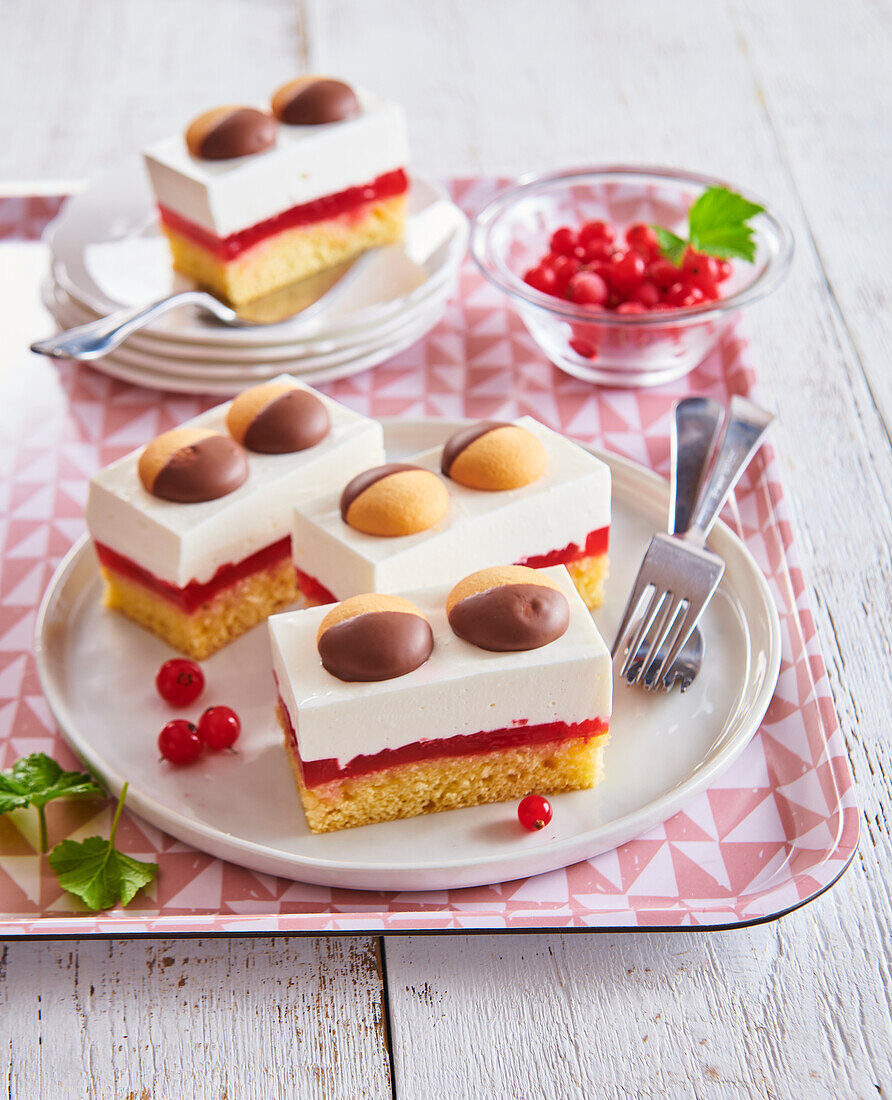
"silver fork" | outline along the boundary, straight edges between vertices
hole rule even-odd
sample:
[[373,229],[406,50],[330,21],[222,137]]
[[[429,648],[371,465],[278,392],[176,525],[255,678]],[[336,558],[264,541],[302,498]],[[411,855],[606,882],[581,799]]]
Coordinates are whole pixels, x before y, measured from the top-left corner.
[[[724,571],[723,560],[703,546],[732,489],[759,448],[773,416],[745,398],[734,396],[731,401],[726,427],[709,476],[695,507],[689,529],[680,537],[659,533],[653,537],[645,555],[612,648],[614,658],[621,651],[634,616],[645,595],[652,590],[644,615],[628,644],[620,674],[633,684],[641,682],[651,690],[663,682],[716,590]],[[628,677],[629,669],[643,641],[652,630],[650,647],[635,676]],[[656,664],[661,648],[665,655]]]
[[[699,396],[693,396],[676,401],[671,424],[670,500],[667,530],[670,535],[682,535],[688,532],[724,418],[724,407],[716,400]],[[704,650],[704,644],[700,628],[696,626],[673,664],[659,684],[653,685],[645,678],[645,687],[658,686],[668,692],[678,683],[683,693],[688,689],[699,672]],[[650,651],[645,636],[627,670],[627,682],[634,682]],[[633,631],[641,624],[636,622]]]

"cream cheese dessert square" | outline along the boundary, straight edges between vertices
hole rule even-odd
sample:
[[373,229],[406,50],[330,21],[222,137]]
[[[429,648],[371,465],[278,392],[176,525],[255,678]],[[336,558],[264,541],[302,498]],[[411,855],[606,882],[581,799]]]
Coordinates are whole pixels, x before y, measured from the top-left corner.
[[[144,488],[137,473],[142,447],[97,472],[90,481],[86,513],[87,527],[92,538],[145,569],[159,579],[181,589],[191,582],[205,583],[212,578],[220,566],[238,562],[289,535],[294,503],[341,485],[362,470],[384,461],[382,425],[353,411],[284,373],[271,381],[290,383],[313,394],[327,407],[331,429],[321,442],[302,451],[284,454],[264,454],[246,451],[249,470],[245,483],[224,497],[199,503],[176,503],[152,495]],[[232,402],[226,402],[179,426],[209,428],[227,434],[226,415]]]
[[191,156],[182,133],[164,139],[144,150],[144,159],[157,202],[221,238],[251,227],[299,205],[369,183],[379,176],[406,166],[408,159],[408,143],[404,112],[399,105],[360,89],[355,89],[362,111],[357,117],[328,124],[307,126],[279,125],[275,146],[264,152],[226,160],[204,160]]
[[272,616],[268,621],[274,669],[280,696],[297,737],[300,758],[305,761],[336,758],[342,767],[359,755],[370,755],[416,742],[511,728],[559,722],[569,724],[610,717],[612,698],[612,664],[609,651],[564,566],[554,566],[541,571],[558,585],[570,608],[568,629],[560,638],[540,648],[518,652],[489,652],[460,639],[450,628],[445,606],[451,585],[441,585],[403,594],[427,616],[434,636],[433,652],[425,664],[404,676],[377,682],[343,682],[324,670],[316,647],[316,632],[331,606],[315,607]]
[[[518,562],[565,548],[572,543],[584,547],[588,533],[610,526],[611,478],[609,467],[583,448],[528,416],[513,422],[530,432],[544,444],[549,461],[545,473],[531,484],[515,490],[485,491],[468,488],[445,476],[450,508],[442,521],[428,530],[407,536],[383,537],[365,534],[350,527],[341,517],[339,490],[299,503],[294,510],[291,551],[297,568],[322,584],[338,599],[369,592],[398,592],[456,580],[473,571],[494,565]],[[442,446],[406,458],[405,462],[440,473]]]

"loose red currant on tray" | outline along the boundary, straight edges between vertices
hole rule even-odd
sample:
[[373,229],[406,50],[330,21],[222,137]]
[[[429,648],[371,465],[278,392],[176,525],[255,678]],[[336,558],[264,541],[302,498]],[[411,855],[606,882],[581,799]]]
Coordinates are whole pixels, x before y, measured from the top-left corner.
[[195,662],[182,658],[167,660],[160,668],[156,676],[156,687],[161,697],[170,705],[176,707],[185,707],[196,701],[204,689],[205,679],[202,669]]
[[188,765],[197,760],[202,751],[203,743],[194,724],[183,719],[176,719],[167,723],[160,732],[158,739],[158,746],[162,756],[171,763],[177,765]]
[[221,705],[217,705],[206,709],[199,719],[198,728],[198,734],[202,741],[211,749],[217,751],[231,748],[239,736],[241,728],[240,720],[236,712],[229,707]]
[[548,800],[538,795],[528,795],[518,805],[518,818],[522,826],[529,831],[538,831],[548,825],[552,818],[552,808]]

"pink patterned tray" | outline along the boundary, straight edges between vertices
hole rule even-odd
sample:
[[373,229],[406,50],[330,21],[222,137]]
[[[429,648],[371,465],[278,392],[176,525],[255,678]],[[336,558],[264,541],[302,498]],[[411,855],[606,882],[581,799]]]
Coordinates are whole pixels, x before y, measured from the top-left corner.
[[[61,890],[36,850],[31,816],[23,812],[0,818],[0,936],[246,932],[385,932],[459,929],[728,927],[774,918],[816,897],[839,878],[854,854],[860,826],[850,772],[799,568],[773,456],[766,447],[742,483],[725,518],[740,533],[769,579],[782,619],[783,657],[777,691],[762,727],[724,779],[661,826],[609,853],[549,874],[499,885],[432,893],[368,893],[312,886],[250,872],[194,850],[125,813],[117,836],[125,851],[160,864],[157,882],[126,909],[92,915]],[[545,360],[515,315],[468,263],[461,277],[460,296],[428,337],[384,366],[326,387],[334,397],[372,416],[514,417],[528,413],[584,442],[593,442],[666,474],[670,405],[684,393],[705,393],[725,402],[732,393],[753,394],[756,381],[741,334],[732,334],[689,378],[655,391],[603,391],[561,374]],[[31,647],[36,608],[57,563],[82,531],[86,481],[93,470],[215,402],[128,387],[85,368],[65,363],[60,370],[60,400],[40,399],[40,418],[23,408],[21,437],[0,439],[4,476],[0,484],[0,768],[26,752],[45,751],[72,766],[77,763],[56,730],[40,691]],[[36,240],[62,200],[27,197],[0,199],[0,240]],[[55,804],[48,810],[52,837],[106,830],[109,809],[94,802]],[[494,180],[454,181],[452,194],[469,213],[480,207],[498,186]]]

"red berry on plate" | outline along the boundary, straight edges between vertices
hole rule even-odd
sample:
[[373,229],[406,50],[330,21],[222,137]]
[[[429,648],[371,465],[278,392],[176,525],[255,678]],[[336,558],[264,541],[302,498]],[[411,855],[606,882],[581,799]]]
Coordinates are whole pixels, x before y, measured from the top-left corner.
[[557,253],[565,255],[571,255],[578,242],[577,236],[571,228],[566,226],[563,226],[554,231],[550,239],[550,245],[551,251]]
[[170,705],[176,707],[188,706],[200,697],[205,685],[205,679],[202,669],[195,662],[182,658],[167,660],[158,671],[155,682],[159,695]]
[[202,751],[203,743],[194,724],[183,719],[176,719],[167,723],[160,732],[158,739],[158,746],[162,756],[171,763],[177,765],[188,765],[197,760]]
[[650,226],[644,223],[635,223],[626,230],[625,237],[628,246],[640,252],[647,258],[655,258],[659,251],[659,243],[655,232]]
[[574,302],[584,305],[602,305],[606,302],[608,295],[608,288],[604,280],[597,273],[586,271],[580,271],[570,278],[567,289],[567,297]]
[[584,245],[592,241],[601,241],[609,244],[615,240],[616,236],[616,232],[613,226],[608,222],[601,220],[592,220],[584,224],[578,234],[579,242]]
[[531,831],[538,831],[545,827],[552,819],[552,808],[548,800],[538,795],[528,795],[518,804],[518,817],[522,826]]
[[236,712],[227,706],[217,705],[206,709],[199,719],[198,734],[201,740],[211,749],[218,751],[232,747],[239,736],[241,728],[240,720]]

